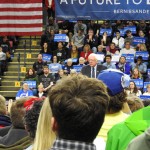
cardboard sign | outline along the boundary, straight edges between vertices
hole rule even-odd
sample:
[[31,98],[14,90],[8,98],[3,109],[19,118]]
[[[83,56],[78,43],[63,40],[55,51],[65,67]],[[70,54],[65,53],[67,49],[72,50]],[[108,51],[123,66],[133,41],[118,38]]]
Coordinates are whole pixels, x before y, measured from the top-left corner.
[[19,81],[15,81],[15,87],[20,87],[20,82]]

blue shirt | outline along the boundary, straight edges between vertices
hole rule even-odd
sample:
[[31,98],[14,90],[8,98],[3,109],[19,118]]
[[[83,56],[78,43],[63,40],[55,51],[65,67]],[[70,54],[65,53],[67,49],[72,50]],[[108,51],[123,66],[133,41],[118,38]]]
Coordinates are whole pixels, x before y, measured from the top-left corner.
[[58,73],[58,71],[62,69],[62,65],[58,63],[52,63],[50,64],[49,65],[49,70],[53,73]]

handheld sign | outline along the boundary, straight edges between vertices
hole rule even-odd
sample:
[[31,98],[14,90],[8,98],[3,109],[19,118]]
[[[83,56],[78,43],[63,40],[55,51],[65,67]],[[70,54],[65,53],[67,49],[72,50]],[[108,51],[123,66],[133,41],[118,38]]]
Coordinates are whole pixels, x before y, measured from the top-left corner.
[[43,61],[50,62],[52,55],[48,54],[42,54],[43,58],[42,59]]
[[27,83],[30,89],[35,89],[36,87],[36,81],[25,81],[22,83]]
[[107,35],[110,36],[111,36],[112,32],[112,29],[110,28],[106,29],[104,28],[100,28],[100,35],[103,35],[104,32],[107,32]]
[[140,95],[140,99],[145,100],[146,99],[150,99],[150,96],[146,95]]
[[126,62],[134,62],[134,54],[124,54],[120,55],[126,57]]
[[80,73],[83,66],[81,65],[73,65],[73,69],[75,69],[77,73]]
[[149,56],[149,55],[148,51],[137,51],[135,55],[136,59],[137,59],[138,56],[142,56],[143,61],[144,60],[148,60]]
[[54,42],[66,42],[66,34],[55,34],[54,38]]
[[131,34],[136,34],[136,26],[126,26],[128,27],[124,27],[124,32],[126,33],[127,30],[129,30],[133,33]]
[[143,90],[146,91],[147,91],[147,85],[150,84],[150,82],[144,82]]
[[132,79],[129,81],[133,81],[136,85],[138,88],[143,88],[143,79]]
[[146,39],[143,37],[134,37],[133,40],[133,44],[136,45],[141,43],[145,43]]

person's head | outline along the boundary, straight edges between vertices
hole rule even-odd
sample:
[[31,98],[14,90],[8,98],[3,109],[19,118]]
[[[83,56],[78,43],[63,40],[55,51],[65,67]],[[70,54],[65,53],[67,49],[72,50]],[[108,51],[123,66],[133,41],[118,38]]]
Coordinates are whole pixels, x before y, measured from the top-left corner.
[[83,22],[81,21],[83,20],[77,20],[78,27],[79,26],[81,26]]
[[109,95],[108,97],[106,86],[102,83],[104,82],[99,81],[96,79],[92,79],[82,75],[78,75],[74,76],[65,78],[55,85],[49,93],[50,106],[51,106],[53,116],[52,121],[52,126],[54,131],[56,131],[58,137],[60,138],[77,141],[90,142],[90,144],[94,140],[98,133],[103,123],[109,100]]
[[44,87],[43,84],[39,84],[41,85],[38,85],[38,92],[41,93],[44,91]]
[[110,45],[110,49],[115,49],[115,43],[112,42]]
[[130,81],[129,88],[131,90],[132,90],[136,89],[137,91],[137,87],[134,81]]
[[75,69],[71,69],[70,74],[70,76],[77,75],[77,71]]
[[140,37],[144,37],[145,35],[143,31],[144,30],[139,30],[138,33]]
[[111,63],[112,56],[111,55],[107,55],[106,54],[105,59],[107,63]]
[[82,57],[80,57],[79,60],[79,64],[81,64],[81,65],[85,63],[85,59]]
[[94,34],[94,33],[93,29],[89,29],[88,31],[88,35],[91,36],[95,35]]
[[145,44],[143,43],[142,42],[139,46],[139,49],[142,51],[146,51],[147,49]]
[[73,53],[77,53],[78,51],[78,49],[76,45],[73,45],[71,51]]
[[72,66],[73,63],[71,58],[67,60],[67,66]]
[[120,37],[120,31],[118,30],[115,32],[116,36],[116,37]]
[[53,56],[53,63],[57,63],[57,56]]
[[43,59],[42,55],[43,54],[38,54],[38,61],[42,61],[42,57]]
[[124,64],[126,63],[126,57],[125,56],[121,56],[119,60],[119,63]]
[[25,91],[29,90],[29,87],[27,83],[25,81],[22,86],[23,90]]
[[19,128],[20,129],[24,129],[24,125],[23,120],[26,110],[24,106],[24,104],[27,100],[31,98],[31,97],[23,97],[19,99],[14,102],[13,102],[12,106],[10,110],[10,116],[12,123],[13,127],[17,129]]
[[147,84],[146,89],[147,87],[147,92],[149,92],[150,94],[150,84]]
[[132,76],[135,77],[141,78],[142,76],[138,68],[136,67],[135,67],[132,72]]
[[55,33],[56,32],[52,29],[50,29],[50,35],[54,35]]
[[47,65],[45,65],[44,67],[43,65],[43,70],[44,74],[49,74],[49,69]]
[[58,42],[58,49],[60,49],[60,51],[63,47],[63,43],[62,42]]
[[125,47],[127,50],[130,49],[131,43],[128,41],[125,42]]
[[1,94],[0,97],[0,115],[6,115],[7,110],[6,107],[6,100]]
[[88,58],[89,65],[92,67],[95,67],[97,64],[98,63],[97,56],[97,55],[93,53],[89,55]]
[[27,72],[27,74],[28,76],[35,75],[35,70],[33,68],[29,68]]
[[102,52],[103,51],[103,47],[104,46],[100,45],[98,47],[98,52]]
[[126,92],[124,90],[125,87],[128,87],[130,78],[129,76],[125,74],[120,71],[118,71],[114,69],[108,69],[103,71],[98,75],[98,79],[102,81],[106,84],[108,92],[110,96],[110,100],[108,108],[108,113],[112,113],[111,114],[121,111],[119,110],[122,110],[123,106],[126,101]]
[[142,56],[138,56],[137,59],[137,64],[141,64],[143,60]]
[[64,70],[62,69],[61,68],[58,72],[58,73],[60,77],[64,75]]
[[108,36],[108,33],[107,32],[103,32],[103,36]]
[[35,138],[36,131],[37,127],[38,119],[40,112],[43,102],[42,100],[38,100],[40,101],[35,101],[31,109],[27,110],[24,117],[24,121],[25,127],[27,131],[28,132],[30,137],[33,139]]
[[49,48],[48,47],[48,43],[46,42],[44,42],[43,47],[45,49]]
[[129,30],[127,30],[126,33],[127,37],[131,37],[132,36],[132,32]]
[[83,49],[84,52],[88,52],[92,49],[90,49],[90,45],[89,44],[85,44],[83,48]]
[[134,112],[144,107],[144,105],[140,98],[136,96],[129,96],[131,97],[127,97],[127,102],[129,107],[132,113],[133,112]]

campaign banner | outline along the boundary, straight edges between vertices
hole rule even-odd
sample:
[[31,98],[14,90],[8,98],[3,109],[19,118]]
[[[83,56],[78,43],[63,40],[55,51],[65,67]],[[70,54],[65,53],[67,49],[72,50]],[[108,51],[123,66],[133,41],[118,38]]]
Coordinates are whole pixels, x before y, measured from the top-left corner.
[[110,28],[104,29],[106,28],[100,28],[100,35],[103,35],[104,32],[107,32],[107,35],[110,36],[111,36],[112,32],[112,29]]
[[127,57],[126,58],[126,62],[131,62],[129,63],[134,62],[134,54],[122,54],[121,56]]
[[134,81],[134,82],[138,88],[143,88],[143,79],[132,79],[129,81]]
[[150,0],[55,0],[56,10],[56,19],[59,20],[150,20]]
[[120,56],[121,55],[113,55],[112,58],[111,62],[115,63],[118,62],[119,62]]
[[138,56],[142,56],[143,60],[148,60],[149,56],[149,53],[146,51],[137,51],[135,55],[136,59],[137,59]]
[[143,37],[134,37],[133,40],[133,44],[136,45],[138,44],[145,43],[146,39]]
[[97,60],[100,62],[104,62],[105,55],[103,54],[96,54]]
[[83,66],[81,65],[73,65],[73,69],[75,69],[77,73],[80,73]]
[[147,69],[147,74],[150,74],[150,69]]
[[[78,58],[73,58],[72,61],[73,63],[77,63],[78,62]],[[67,63],[68,58],[67,60],[66,58],[65,63]]]
[[149,99],[150,99],[150,96],[146,95],[140,95],[140,99],[144,100]]
[[29,87],[29,89],[35,89],[36,87],[36,81],[25,81],[22,83],[27,83]]
[[42,59],[43,61],[50,62],[52,55],[48,54],[42,54],[43,58]]
[[66,34],[55,34],[54,37],[54,42],[66,42]]
[[126,26],[128,27],[124,27],[124,32],[125,34],[127,30],[129,30],[133,33],[131,34],[136,34],[136,26]]
[[144,82],[143,90],[146,91],[147,89],[147,85],[150,84],[150,82]]

